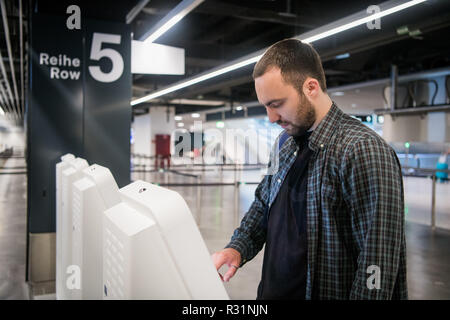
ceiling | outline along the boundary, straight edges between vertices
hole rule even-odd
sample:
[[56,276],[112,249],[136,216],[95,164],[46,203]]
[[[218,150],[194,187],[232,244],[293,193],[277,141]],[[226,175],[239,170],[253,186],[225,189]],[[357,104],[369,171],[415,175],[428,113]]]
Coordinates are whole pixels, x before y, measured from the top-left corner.
[[[188,78],[258,50],[264,49],[279,40],[296,36],[365,9],[370,5],[378,4],[383,1],[359,0],[336,1],[332,0],[206,0],[155,42],[185,49],[185,76],[133,74],[133,98],[140,97],[181,80]],[[318,41],[313,44],[321,56],[330,92],[335,88],[351,84],[389,78],[391,64],[396,64],[400,75],[450,66],[450,43],[447,38],[450,33],[450,0],[429,0],[423,3],[381,19],[381,29],[370,30],[364,25]],[[35,8],[39,3],[41,10],[49,13],[60,11],[69,3],[79,3],[82,8],[90,7],[90,17],[125,21],[128,13],[140,4],[147,2],[145,6],[130,23],[135,40],[150,29],[181,1],[167,0],[134,0],[113,2],[104,0],[78,0],[68,1],[23,0],[23,35],[22,48],[20,43],[19,1],[4,1],[5,5],[14,71],[18,94],[14,94],[11,65],[3,19],[0,28],[0,48],[7,78],[0,72],[0,83],[6,88],[6,78],[10,84],[16,108],[11,110],[18,120],[23,120],[24,108],[22,97],[21,74],[26,75],[27,66],[28,16],[31,7]],[[176,105],[176,114],[221,107],[216,106],[173,104],[173,99],[217,100],[224,102],[226,106],[257,101],[251,76],[253,65],[245,67],[164,96],[157,100],[137,105],[132,109],[134,114],[145,112],[152,106]],[[406,26],[417,35],[399,34],[396,30]],[[381,99],[380,89],[376,87],[369,97]],[[354,98],[362,102],[368,99],[360,89],[360,96]],[[340,60],[336,56],[348,53],[348,57]],[[23,60],[19,58],[23,50]]]
[[[9,118],[20,123],[23,118],[25,107],[24,101],[25,94],[27,50],[25,45],[27,40],[27,8],[26,1],[21,1],[23,5],[19,9],[19,1],[9,1],[1,0],[0,33],[0,49],[2,64],[0,64],[0,103],[2,108]],[[20,9],[21,9],[23,21],[21,26],[19,16]],[[21,35],[23,40],[21,42]]]
[[[224,1],[206,0],[164,35],[157,39],[156,43],[177,47],[185,48],[186,72],[185,76],[149,75],[133,75],[133,96],[137,98],[181,80],[208,70],[258,50],[266,48],[277,41],[296,36],[365,9],[370,5],[382,3],[382,1],[300,1],[282,0]],[[313,45],[322,57],[328,88],[332,88],[389,77],[391,64],[396,64],[400,75],[450,66],[450,43],[447,38],[450,33],[450,1],[429,1],[381,19],[381,29],[369,30],[365,25],[316,42]],[[251,65],[162,97],[157,100],[135,106],[135,113],[144,112],[153,105],[171,105],[170,100],[182,98],[226,101],[229,106],[257,100],[251,76],[253,65]],[[161,19],[181,1],[151,0],[132,22],[133,31],[136,39]],[[382,103],[382,97],[380,87],[372,90],[361,90],[353,98],[362,102],[375,97]],[[176,113],[183,113],[202,110],[209,107],[188,105],[176,105]],[[397,29],[407,26],[409,31],[419,30],[418,35],[398,34]],[[355,113],[364,113],[366,110],[352,107]],[[339,59],[335,56],[349,53],[347,58]]]

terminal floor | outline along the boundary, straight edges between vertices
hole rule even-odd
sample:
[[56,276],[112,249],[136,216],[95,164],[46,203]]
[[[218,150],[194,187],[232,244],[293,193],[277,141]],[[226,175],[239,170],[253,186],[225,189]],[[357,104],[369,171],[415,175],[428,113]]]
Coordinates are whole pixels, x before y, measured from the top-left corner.
[[[438,226],[434,231],[425,223],[429,223],[431,201],[427,192],[431,193],[431,185],[428,181],[416,178],[405,178],[405,198],[408,206],[406,228],[408,263],[408,282],[410,299],[450,299],[450,231],[448,225],[450,210],[447,210],[450,185],[438,185],[436,192],[445,198],[437,200]],[[30,295],[25,279],[26,235],[26,176],[22,174],[4,175],[0,174],[0,299],[29,299]],[[231,186],[183,187],[169,187],[182,195],[193,213],[208,248],[211,253],[221,249],[226,245],[233,231],[253,200],[253,195],[256,185],[241,185],[239,192],[238,215],[235,210],[235,188]],[[254,259],[246,264],[225,286],[231,299],[255,299],[257,287],[260,279],[263,254],[263,249]],[[196,183],[200,179],[171,173],[154,173],[152,174],[132,174],[133,181],[139,179],[151,182],[172,183]],[[202,182],[218,182],[221,176],[219,171],[213,170],[204,172],[184,170],[185,173],[202,175]],[[257,182],[260,175],[260,171],[249,171],[235,176],[239,181]],[[24,166],[24,159],[0,159],[0,167]],[[224,171],[222,178],[222,182],[234,182],[234,171]]]

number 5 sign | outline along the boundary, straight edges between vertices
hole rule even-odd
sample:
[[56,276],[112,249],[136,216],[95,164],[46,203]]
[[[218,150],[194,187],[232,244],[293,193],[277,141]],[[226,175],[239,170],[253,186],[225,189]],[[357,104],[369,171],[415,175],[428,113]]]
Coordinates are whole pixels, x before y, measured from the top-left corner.
[[98,61],[102,58],[107,58],[111,60],[112,66],[111,71],[106,73],[101,70],[100,66],[89,66],[88,69],[91,76],[97,81],[106,83],[113,82],[120,78],[123,72],[124,68],[124,62],[122,57],[120,53],[114,49],[108,48],[102,49],[102,43],[119,44],[121,43],[121,35],[102,33],[93,33],[91,48],[89,56],[90,60]]

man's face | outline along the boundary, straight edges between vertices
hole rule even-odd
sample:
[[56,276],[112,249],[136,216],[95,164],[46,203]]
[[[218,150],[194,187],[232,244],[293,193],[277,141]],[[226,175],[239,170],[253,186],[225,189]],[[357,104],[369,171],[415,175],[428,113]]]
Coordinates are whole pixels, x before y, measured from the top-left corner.
[[301,95],[293,86],[284,82],[281,73],[280,69],[276,67],[272,67],[266,71],[263,75],[255,79],[255,88],[259,102],[265,106],[270,122],[279,124],[289,135],[296,136],[303,135],[306,131],[312,127],[316,119],[315,110],[313,106],[302,92]]

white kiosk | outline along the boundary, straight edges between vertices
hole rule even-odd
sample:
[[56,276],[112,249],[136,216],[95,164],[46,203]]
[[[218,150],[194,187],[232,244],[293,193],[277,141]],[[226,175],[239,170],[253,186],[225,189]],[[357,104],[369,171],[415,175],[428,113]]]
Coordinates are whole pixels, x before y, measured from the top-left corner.
[[101,300],[103,296],[103,279],[102,272],[103,268],[102,259],[102,218],[104,211],[120,202],[119,189],[116,182],[109,169],[95,164],[82,171],[82,178],[73,183],[72,208],[73,206],[72,218],[73,226],[72,230],[73,234],[72,251],[72,264],[79,267],[80,275],[80,287],[72,289],[72,299],[87,299],[92,300],[97,299]]
[[229,299],[225,289],[213,264],[211,257],[203,240],[193,217],[185,201],[177,192],[141,181],[136,181],[121,189],[120,193],[122,202],[105,211],[103,227],[104,246],[103,271],[104,282],[103,293],[105,299],[203,299],[207,300],[220,299]]
[[56,267],[56,295],[58,299],[62,299],[63,297],[64,284],[62,279],[64,278],[62,271],[61,273],[62,259],[62,198],[61,194],[62,190],[62,171],[69,167],[69,162],[75,159],[75,156],[72,154],[67,154],[61,157],[61,162],[56,164]]
[[[66,274],[67,269],[72,263],[72,231],[73,227],[72,218],[73,205],[72,196],[72,191],[73,183],[80,178],[82,174],[81,171],[89,166],[88,165],[87,161],[81,158],[76,158],[69,161],[67,166],[65,168],[61,168],[60,190],[60,201],[57,200],[57,205],[60,204],[59,212],[57,212],[57,243],[60,242],[57,246],[57,263],[56,268],[58,277],[56,286],[58,289],[56,293],[57,299],[71,299],[71,290],[69,290],[66,284],[67,275]],[[58,183],[58,175],[57,177],[57,185]]]
[[[69,154],[64,156],[56,166],[57,248],[57,299],[229,299],[225,289],[213,264],[209,253],[188,207],[183,198],[176,192],[141,181],[134,182],[119,190],[117,185],[109,169],[98,165],[88,166],[87,161]],[[79,273],[78,286],[71,286],[73,277],[66,273],[69,266],[77,266]]]

